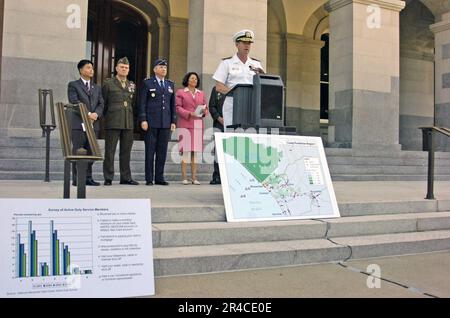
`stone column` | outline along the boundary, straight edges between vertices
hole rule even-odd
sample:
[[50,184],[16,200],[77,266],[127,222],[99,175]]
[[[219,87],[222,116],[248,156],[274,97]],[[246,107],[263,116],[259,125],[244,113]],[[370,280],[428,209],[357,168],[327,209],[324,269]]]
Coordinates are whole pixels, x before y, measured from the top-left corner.
[[0,135],[12,137],[41,137],[41,131],[38,120],[38,88],[54,89],[54,102],[67,102],[67,83],[78,78],[79,74],[76,68],[78,61],[86,56],[86,39],[88,0],[16,0],[14,1],[5,1],[4,16],[0,112]]
[[287,126],[296,126],[298,134],[312,136],[320,136],[320,78],[321,56],[321,49],[324,45],[323,41],[314,40],[301,35],[291,34],[287,34],[287,79],[286,83],[287,89]]
[[286,84],[286,36],[278,33],[268,33],[267,52],[267,69],[266,71],[270,74],[280,75]]
[[170,37],[169,30],[169,24],[167,20],[159,17],[157,19],[157,24],[159,28],[159,54],[158,58],[164,58],[168,59],[169,53],[169,47],[170,43],[169,38]]
[[198,72],[202,78],[202,88],[208,97],[212,88],[215,84],[212,77],[216,69],[223,58],[231,56],[236,53],[236,48],[232,38],[235,33],[242,29],[250,29],[254,31],[256,39],[252,47],[251,56],[262,61],[263,66],[266,67],[267,37],[267,0],[229,0],[225,1],[207,0],[190,0],[189,30],[188,49],[188,64],[189,70]]
[[330,123],[329,140],[331,145],[337,147],[349,147],[364,153],[379,153],[397,151],[401,149],[399,142],[399,96],[400,54],[399,13],[405,6],[404,1],[394,0],[332,0],[327,3],[326,8],[330,13]]
[[[436,102],[435,117],[436,125],[442,127],[450,127],[450,12],[442,15],[442,21],[431,26],[431,30],[434,32],[435,36],[435,87]],[[439,136],[437,143],[438,150],[445,151],[450,151],[450,138],[441,136]]]
[[176,84],[177,89],[182,87],[182,80],[187,71],[187,58],[188,36],[188,19],[169,17],[170,38],[170,42],[169,57],[170,64],[169,69],[170,73],[170,77]]

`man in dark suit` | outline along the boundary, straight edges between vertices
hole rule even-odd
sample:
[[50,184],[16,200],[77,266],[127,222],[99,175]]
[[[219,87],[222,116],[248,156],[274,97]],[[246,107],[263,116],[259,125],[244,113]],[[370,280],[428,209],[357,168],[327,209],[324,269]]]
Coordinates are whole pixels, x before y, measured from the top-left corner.
[[[94,75],[93,63],[88,60],[83,60],[78,63],[78,68],[81,78],[68,84],[68,97],[69,103],[74,104],[82,103],[86,105],[88,112],[88,116],[97,134],[100,130],[99,121],[103,113],[104,107],[104,101],[102,96],[101,87],[94,84],[92,79]],[[74,112],[72,119],[72,135],[73,153],[76,154],[78,149],[83,148],[87,150],[88,154],[92,154],[82,122],[80,115]],[[99,186],[100,184],[92,179],[92,170],[93,162],[89,162],[86,175],[86,185],[91,186]],[[76,179],[77,173],[75,164],[73,164],[73,185],[76,185]]]
[[139,183],[133,180],[131,174],[130,163],[133,141],[133,124],[134,118],[133,113],[133,109],[136,99],[136,88],[135,84],[127,79],[130,69],[129,61],[126,57],[121,59],[117,63],[116,69],[117,75],[105,81],[102,88],[103,96],[105,103],[104,119],[105,127],[105,158],[103,164],[104,181],[105,186],[111,186],[114,176],[114,159],[117,146],[120,139],[120,152],[119,156],[120,166],[120,184],[133,185],[139,185]]
[[[209,102],[209,107],[210,113],[214,121],[213,124],[214,132],[224,132],[223,106],[226,96],[218,92],[214,86],[211,95]],[[220,185],[221,181],[219,169],[219,166],[216,159],[214,162],[214,170],[211,182],[209,183],[212,185]]]
[[[154,62],[154,69],[155,76],[145,80],[140,93],[139,112],[138,119],[142,128],[145,132],[145,167],[146,185],[150,186],[154,184],[161,185],[166,186],[170,184],[164,179],[164,168],[167,157],[168,145],[171,135],[176,129],[175,88],[173,82],[165,78],[167,74],[167,61],[163,59],[159,59]],[[156,160],[154,168],[155,155]]]

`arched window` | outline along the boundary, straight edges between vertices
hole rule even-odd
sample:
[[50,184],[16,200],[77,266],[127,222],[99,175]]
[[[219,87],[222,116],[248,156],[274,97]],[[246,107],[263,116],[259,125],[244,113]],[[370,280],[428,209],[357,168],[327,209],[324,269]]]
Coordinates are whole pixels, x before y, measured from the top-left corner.
[[321,88],[320,117],[324,120],[329,120],[329,33],[326,33],[321,36],[321,40],[326,43],[321,50],[321,80],[320,78]]

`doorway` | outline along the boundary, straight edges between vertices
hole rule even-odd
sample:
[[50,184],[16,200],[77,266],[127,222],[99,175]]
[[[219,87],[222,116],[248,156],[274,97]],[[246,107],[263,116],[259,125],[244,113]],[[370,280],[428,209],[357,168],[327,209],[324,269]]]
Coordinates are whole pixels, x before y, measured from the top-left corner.
[[[105,79],[115,76],[115,65],[119,59],[126,56],[130,62],[130,73],[128,78],[132,81],[140,88],[144,79],[147,75],[147,63],[149,54],[148,45],[148,25],[145,19],[136,11],[132,8],[120,2],[108,0],[89,0],[87,35],[86,57],[94,62],[95,72],[94,80],[99,86],[103,83]],[[135,139],[142,139],[139,129],[135,124]],[[137,111],[135,106],[134,114],[137,118]],[[104,136],[103,129],[100,138]]]
[[87,53],[93,62],[96,70],[96,81],[99,85],[107,78],[114,76],[115,63],[122,57],[127,56],[130,62],[130,72],[129,79],[133,81],[138,85],[141,84],[147,73],[148,27],[144,18],[137,12],[131,8],[119,2],[108,0],[91,0],[89,3],[89,10],[87,40]]

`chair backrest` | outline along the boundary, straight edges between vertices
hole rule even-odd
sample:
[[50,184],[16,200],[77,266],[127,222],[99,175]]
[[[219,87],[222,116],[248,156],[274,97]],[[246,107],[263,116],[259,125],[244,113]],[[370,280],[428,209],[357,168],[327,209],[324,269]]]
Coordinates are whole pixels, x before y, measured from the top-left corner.
[[[57,103],[57,109],[60,127],[61,145],[62,150],[65,160],[73,161],[80,160],[88,160],[99,161],[104,160],[100,150],[93,126],[88,116],[86,105],[82,104],[69,104]],[[71,116],[80,116],[84,125],[87,137],[92,153],[92,155],[81,155],[73,153],[71,143],[71,120],[67,119]]]

